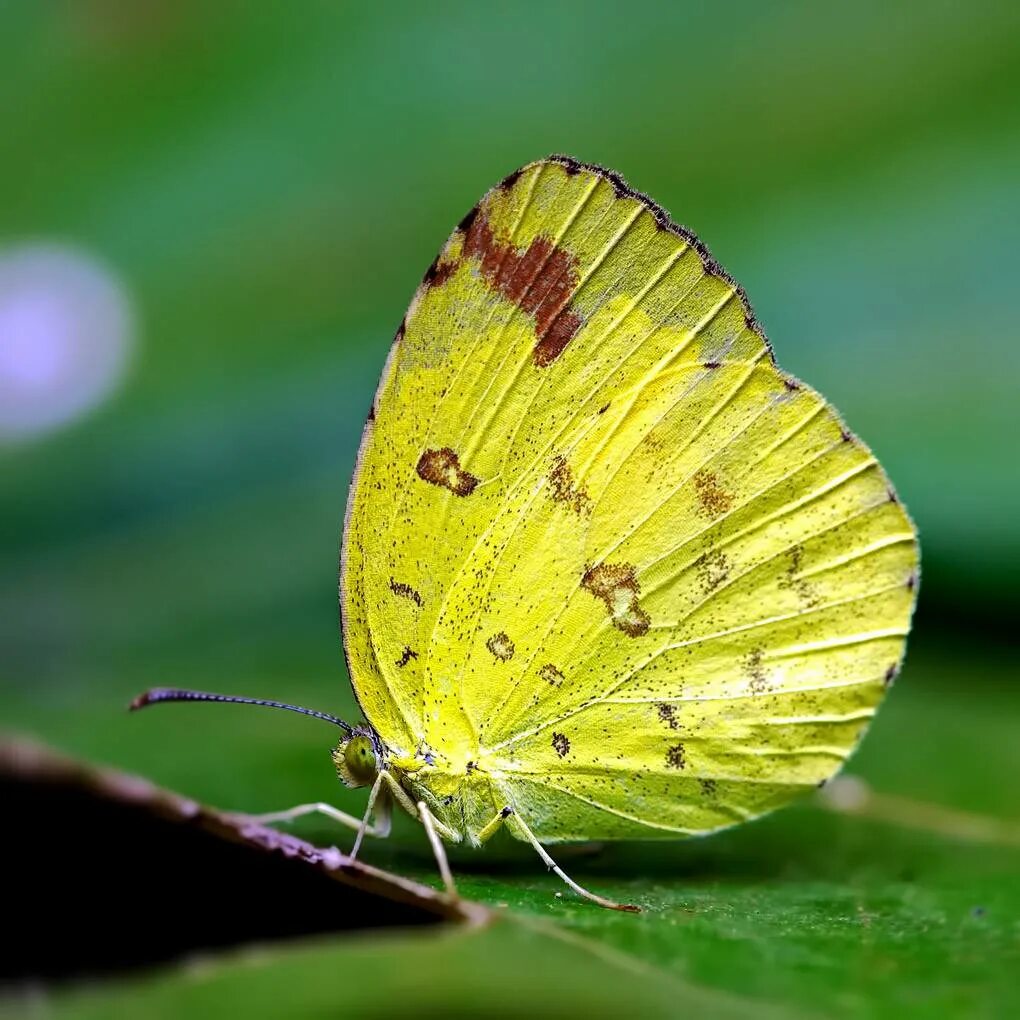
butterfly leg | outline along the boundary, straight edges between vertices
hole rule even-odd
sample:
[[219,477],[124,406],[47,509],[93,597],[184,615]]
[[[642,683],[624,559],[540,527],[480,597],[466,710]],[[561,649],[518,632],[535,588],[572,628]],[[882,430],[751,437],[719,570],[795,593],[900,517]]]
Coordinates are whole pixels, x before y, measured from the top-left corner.
[[631,912],[640,912],[641,908],[631,904],[621,904],[597,895],[584,888],[569,877],[555,862],[521,818],[511,808],[507,807],[481,831],[485,833],[495,822],[510,819],[505,823],[532,845],[547,867],[555,873],[572,889],[583,897],[605,908]]
[[[286,810],[250,816],[252,820],[261,824],[270,824],[291,821],[310,814],[320,814],[340,824],[356,830],[361,830],[364,820],[351,815],[323,802],[316,802],[296,806]],[[390,812],[386,809],[382,809],[377,813],[376,824],[364,826],[366,834],[385,839],[390,831]]]
[[[380,793],[386,794],[385,801],[388,807],[394,800],[409,814],[421,821],[428,837],[443,881],[449,895],[456,898],[457,892],[442,842],[443,838],[454,843],[460,841],[460,836],[435,818],[424,802],[414,802],[389,771],[380,771],[370,793],[368,804],[361,826],[367,831],[367,820]],[[350,855],[352,859],[356,857],[361,845],[363,833],[359,827],[359,833]],[[389,819],[387,814],[387,827]]]
[[513,809],[508,806],[506,806],[499,812],[477,833],[476,838],[480,844],[485,844],[504,824],[506,819],[513,813]]
[[420,801],[417,805],[417,812],[430,842],[437,864],[442,879],[448,895],[451,899],[457,899],[459,896],[438,829],[442,826],[433,816],[427,805]]
[[[391,827],[391,819],[392,801],[388,791],[382,789],[385,778],[390,776],[387,771],[381,771],[377,776],[370,791],[364,815],[362,819],[356,823],[357,833],[353,847],[349,856],[352,860],[356,859],[365,835],[378,835],[378,828],[383,827],[387,836]],[[376,823],[374,828],[369,824],[368,819],[373,816],[375,811]]]
[[415,804],[391,774],[385,771],[380,774],[380,780],[384,777],[398,803],[413,816],[420,820],[428,838],[442,879],[448,895],[453,899],[458,899],[458,894],[442,841],[459,842],[461,837],[435,818],[424,801],[420,801]]

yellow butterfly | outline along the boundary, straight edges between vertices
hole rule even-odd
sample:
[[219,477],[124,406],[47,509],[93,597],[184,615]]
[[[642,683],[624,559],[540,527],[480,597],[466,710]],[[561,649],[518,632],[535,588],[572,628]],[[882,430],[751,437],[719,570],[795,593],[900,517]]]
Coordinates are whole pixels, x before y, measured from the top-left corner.
[[[576,892],[604,906],[630,909],[586,891],[557,867],[543,845],[568,840],[674,838],[713,832],[769,812],[834,775],[857,744],[900,665],[916,595],[919,560],[915,530],[876,459],[819,395],[781,371],[745,296],[695,236],[611,171],[555,155],[510,174],[465,217],[428,270],[396,335],[365,429],[347,508],[339,579],[343,637],[352,684],[368,724],[353,726],[320,712],[344,732],[333,758],[345,784],[371,787],[364,820],[323,805],[303,805],[266,821],[320,811],[358,830],[355,855],[365,834],[386,835],[394,801],[425,825],[449,893],[456,894],[442,842],[484,844],[501,826],[525,842]],[[142,696],[135,705],[181,699],[269,702],[163,689]]]

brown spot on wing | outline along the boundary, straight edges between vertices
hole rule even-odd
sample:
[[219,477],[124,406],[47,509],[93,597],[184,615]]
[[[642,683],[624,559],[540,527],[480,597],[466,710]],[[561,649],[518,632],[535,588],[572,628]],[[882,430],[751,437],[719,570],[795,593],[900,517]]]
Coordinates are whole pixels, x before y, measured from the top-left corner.
[[567,309],[578,280],[576,258],[565,249],[556,247],[548,238],[536,237],[526,249],[518,249],[496,237],[484,212],[479,209],[466,229],[463,257],[477,259],[483,277],[491,288],[516,305],[535,322],[537,343],[533,351],[533,362],[540,367],[546,367],[558,358],[582,325],[581,317]]
[[711,778],[704,778],[700,780],[700,785],[702,794],[708,797],[714,796],[717,790],[717,785],[715,780]]
[[553,732],[551,742],[552,746],[556,752],[561,758],[566,756],[570,750],[570,741],[566,735],[558,732]]
[[418,476],[429,483],[447,488],[458,496],[468,496],[473,492],[480,479],[461,469],[458,455],[451,448],[445,447],[437,450],[426,450],[421,456],[416,467]]
[[669,747],[666,752],[666,767],[679,770],[684,769],[686,765],[686,754],[684,746],[681,742]]
[[755,695],[771,690],[763,663],[763,648],[755,647],[750,650],[745,661],[745,670],[749,678],[749,688]]
[[650,617],[639,605],[640,588],[633,565],[601,563],[587,568],[582,578],[582,587],[604,602],[615,626],[631,637],[641,636],[649,630]]
[[733,496],[723,488],[717,475],[708,469],[701,468],[693,477],[697,497],[700,507],[708,516],[715,517],[728,512],[733,504]]
[[671,730],[675,730],[679,729],[679,723],[676,717],[676,709],[674,705],[667,703],[661,703],[656,706],[658,719],[666,724]]
[[396,661],[396,665],[401,668],[405,667],[412,659],[417,659],[419,654],[406,645],[400,659]]
[[556,666],[551,663],[547,663],[540,668],[539,672],[539,676],[544,680],[552,685],[558,685],[562,683],[564,679],[564,675]]
[[777,585],[780,589],[793,591],[806,608],[814,608],[820,604],[820,597],[814,585],[807,579],[801,576],[803,549],[802,545],[795,545],[789,550],[790,562],[784,576],[778,580]]
[[591,499],[585,491],[575,485],[571,469],[565,458],[560,455],[553,459],[552,467],[548,476],[553,500],[565,503],[572,507],[577,514],[581,515],[591,510]]
[[713,592],[730,577],[731,565],[729,558],[719,549],[708,551],[696,560],[694,564],[702,590],[706,594]]
[[490,636],[486,643],[486,647],[493,656],[502,661],[508,661],[513,658],[515,647],[513,642],[505,632],[499,632]]
[[423,606],[423,599],[418,591],[408,584],[402,582],[398,582],[391,576],[389,583],[390,590],[395,594],[401,597],[408,599],[414,603],[421,609]]

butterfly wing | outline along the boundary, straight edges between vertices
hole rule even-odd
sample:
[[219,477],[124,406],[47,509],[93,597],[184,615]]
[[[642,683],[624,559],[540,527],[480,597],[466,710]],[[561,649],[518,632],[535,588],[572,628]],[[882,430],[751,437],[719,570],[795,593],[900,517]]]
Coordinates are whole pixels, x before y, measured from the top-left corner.
[[902,655],[916,588],[916,535],[876,461],[819,396],[780,372],[741,292],[692,235],[610,173],[557,157],[523,168],[490,192],[455,232],[416,294],[380,386],[350,502],[343,571],[345,634],[355,685],[368,717],[392,747],[426,745],[451,759],[470,748],[542,840],[668,835],[708,831],[767,811],[834,772],[857,743]]

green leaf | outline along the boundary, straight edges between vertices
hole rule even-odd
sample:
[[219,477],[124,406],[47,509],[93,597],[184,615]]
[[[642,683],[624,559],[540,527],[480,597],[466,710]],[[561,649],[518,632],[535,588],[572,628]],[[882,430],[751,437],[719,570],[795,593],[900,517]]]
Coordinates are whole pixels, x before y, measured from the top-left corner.
[[751,1008],[765,1020],[795,1015],[675,980],[585,944],[525,928],[506,919],[475,933],[451,932],[422,940],[400,935],[380,940],[365,938],[323,941],[289,949],[270,948],[222,960],[200,962],[178,973],[167,974],[102,991],[80,991],[57,996],[52,1005],[54,1017],[104,1020],[111,1016],[167,1018],[239,1015],[250,1018],[283,1016],[385,1018],[406,1015],[424,1020],[463,1016],[518,1017],[586,1016],[596,1020],[619,1020],[621,1015],[656,1016],[690,1015],[725,1018],[743,1018]]

